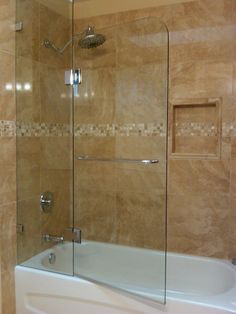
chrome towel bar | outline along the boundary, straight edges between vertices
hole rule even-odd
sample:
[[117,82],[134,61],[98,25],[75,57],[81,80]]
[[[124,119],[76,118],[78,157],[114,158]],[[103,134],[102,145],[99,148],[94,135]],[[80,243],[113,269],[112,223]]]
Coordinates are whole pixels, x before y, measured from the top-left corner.
[[79,156],[76,158],[80,161],[91,161],[106,162],[123,163],[133,163],[150,164],[155,164],[159,163],[159,160],[155,159],[145,159],[141,160],[137,159],[117,159],[101,158],[97,158],[86,156]]

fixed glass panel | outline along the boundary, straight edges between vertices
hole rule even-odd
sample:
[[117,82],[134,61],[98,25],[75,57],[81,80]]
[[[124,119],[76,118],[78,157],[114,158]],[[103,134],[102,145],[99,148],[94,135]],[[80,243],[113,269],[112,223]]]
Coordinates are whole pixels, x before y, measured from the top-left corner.
[[73,248],[68,228],[73,228],[73,136],[72,111],[73,102],[71,85],[65,85],[64,79],[65,71],[72,69],[72,45],[68,46],[63,52],[59,51],[72,37],[72,15],[73,3],[62,0],[16,0],[17,9],[16,38],[16,89],[17,111],[17,224],[18,232],[17,237],[18,263],[26,266],[68,274],[73,274]]
[[[166,233],[167,137],[167,99],[168,65],[168,33],[165,26],[155,18],[147,18],[124,24],[96,30],[96,17],[93,22],[95,36],[88,43],[84,34],[78,45],[74,47],[75,68],[81,68],[83,80],[74,96],[75,148],[75,183],[74,187],[75,205],[74,225],[82,230],[82,244],[75,244],[74,261],[74,269],[75,275],[103,284],[111,286],[165,304],[166,252]],[[83,25],[92,23],[77,20],[76,28],[80,31],[85,29]],[[95,42],[96,48],[86,50]]]

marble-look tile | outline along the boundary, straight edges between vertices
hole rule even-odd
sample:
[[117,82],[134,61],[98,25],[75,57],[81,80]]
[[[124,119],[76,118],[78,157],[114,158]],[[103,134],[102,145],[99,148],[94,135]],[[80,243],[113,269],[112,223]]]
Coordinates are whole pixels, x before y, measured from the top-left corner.
[[115,192],[111,191],[105,191],[87,190],[83,188],[76,190],[75,206],[76,209],[75,214],[75,226],[82,229],[83,234],[83,238],[89,240],[112,243],[116,243],[117,239],[117,234],[116,230],[117,224],[115,194]]
[[41,111],[40,104],[40,64],[32,59],[18,56],[16,60],[16,86],[17,90],[16,97],[17,119],[18,121],[22,121],[39,122],[40,120],[40,115]]
[[64,84],[64,70],[53,67],[40,63],[40,91],[41,113],[41,122],[52,123],[69,123],[72,115],[72,87]]
[[115,165],[112,163],[98,162],[94,161],[88,162],[78,161],[75,171],[75,187],[76,191],[79,189],[87,190],[89,189],[97,191],[115,191],[115,185],[116,179],[114,175],[115,171]]
[[72,176],[72,172],[69,170],[41,170],[41,191],[48,191],[52,192],[54,198],[54,202],[51,214],[42,214],[42,222],[40,227],[41,229],[41,233],[56,234],[64,234],[66,228],[69,228],[71,224],[71,219],[73,214],[72,209],[73,200],[72,199],[73,195]]
[[26,167],[22,168],[18,167],[17,170],[17,195],[18,201],[25,200],[31,198],[35,196],[39,197],[40,193],[40,170],[38,166],[33,166],[35,167]]
[[[16,165],[16,139],[13,137],[0,137],[0,145],[1,149],[0,160],[0,166],[3,170],[6,166],[6,168],[11,169],[15,169]],[[2,177],[1,180],[3,179]]]
[[15,90],[14,86],[15,82],[15,60],[13,55],[0,51],[0,61],[1,59],[0,68],[0,74],[1,72],[0,81],[0,96],[1,94],[0,101],[0,120],[14,120],[16,116],[15,107],[15,94],[14,90]]
[[0,205],[8,204],[14,202],[16,198],[16,170],[14,166],[9,166],[9,167],[5,165],[1,165],[0,168],[1,187],[0,188]]
[[172,64],[170,70],[172,74],[170,82],[171,86],[170,97],[178,98],[211,97],[220,97],[223,95],[227,95],[232,93],[232,85],[231,81],[233,68],[232,67],[232,63],[228,62],[187,62],[185,63]]
[[40,209],[39,202],[39,195],[23,200],[18,201],[17,206],[17,223],[24,225],[24,233],[17,235],[17,254],[18,264],[23,262],[42,251],[41,240],[41,226],[42,218],[41,220],[42,213]]
[[16,203],[14,202],[6,205],[1,205],[0,209],[1,215],[1,228],[0,232],[1,238],[1,270],[2,272],[13,271],[14,267],[16,263]]
[[[123,68],[117,71],[116,76],[116,113],[115,118],[117,123],[141,123],[162,122],[166,121],[166,101],[167,93],[165,84],[167,76],[166,66],[158,64],[150,64],[146,65],[143,65],[131,67]],[[150,81],[150,76],[153,79]]]
[[134,137],[131,136],[127,137],[116,137],[116,156],[120,158],[133,159],[156,159],[160,161],[160,168],[163,168],[166,156],[166,141],[165,137]]
[[227,239],[228,235],[228,221],[230,213],[229,210],[230,198],[229,194],[215,194],[213,189],[211,192],[207,192],[187,194],[169,194],[168,199],[168,221],[169,225],[168,232],[168,248],[172,251],[180,251],[190,254],[194,254],[206,256],[214,256],[223,258],[227,258],[228,247],[228,243]]
[[40,34],[39,21],[40,17],[39,15],[40,11],[39,10],[40,6],[39,1],[35,0],[21,0],[16,2],[16,21],[23,21],[23,31],[17,32],[16,35],[16,52],[17,56],[21,56],[26,58],[30,58],[31,60],[38,61],[39,59],[39,50],[40,42],[39,38]]
[[15,53],[15,34],[13,26],[15,21],[15,1],[13,0],[1,0],[0,5],[0,50],[3,51],[13,54]]
[[111,124],[114,122],[115,114],[115,99],[109,98],[97,98],[89,88],[88,97],[87,99],[82,93],[82,99],[78,98],[75,98],[74,113],[74,118],[75,124]]
[[229,166],[228,161],[223,162],[218,160],[184,160],[169,160],[169,193],[174,194],[196,193],[205,192],[210,192],[214,191],[217,193],[229,193],[230,187],[230,177]]
[[41,169],[62,169],[60,170],[72,169],[72,138],[68,137],[41,137],[40,140],[40,151]]
[[82,31],[87,28],[88,24],[89,25],[98,29],[113,28],[116,23],[116,14],[110,14],[108,15],[104,15],[93,17],[86,18],[82,19],[76,19],[74,22],[75,33],[78,33]]
[[221,26],[230,25],[232,22],[232,4],[231,0],[200,0],[196,1],[170,5],[172,19],[168,21],[168,25],[171,31],[175,30],[196,28],[200,27],[205,28],[211,26]]
[[[111,137],[103,137],[99,138],[95,137],[84,137],[80,136],[82,137],[75,138],[75,144],[74,148],[75,152],[75,156],[81,156],[79,155],[101,158],[114,158],[115,154],[115,138]],[[76,161],[76,165],[80,163],[79,161]]]
[[66,18],[47,7],[41,4],[40,5],[40,38],[39,55],[39,59],[41,63],[46,64],[52,67],[60,68],[71,67],[71,48],[68,49],[61,55],[57,53],[52,49],[48,49],[41,45],[46,38],[55,44],[54,45],[61,49],[69,40],[72,36],[72,20],[68,17]]
[[152,190],[149,194],[147,190],[145,193],[139,192],[126,192],[118,192],[116,195],[117,217],[118,228],[118,242],[119,244],[152,249],[164,249],[165,245],[165,195],[156,195]]
[[[40,148],[41,150],[40,143],[40,138],[30,137],[24,138],[26,137],[18,137],[17,140],[16,154],[17,158],[17,167],[20,168],[24,169],[31,168],[39,168],[40,166],[40,159],[41,153]],[[21,178],[18,178],[19,181],[21,181]]]

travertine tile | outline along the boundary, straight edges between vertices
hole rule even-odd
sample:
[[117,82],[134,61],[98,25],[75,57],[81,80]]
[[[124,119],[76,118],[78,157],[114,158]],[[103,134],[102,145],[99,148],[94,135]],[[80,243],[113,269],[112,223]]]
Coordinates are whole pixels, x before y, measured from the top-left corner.
[[40,63],[40,89],[41,111],[41,122],[52,123],[69,123],[71,119],[72,113],[72,87],[64,85],[64,70],[60,69]]
[[104,242],[112,243],[116,243],[117,239],[117,221],[115,196],[115,192],[111,191],[103,191],[89,190],[81,188],[76,190],[75,201],[76,210],[75,215],[75,226],[82,229],[83,234],[83,238],[90,240]]
[[[41,4],[40,5],[40,20],[39,24],[40,30],[40,38],[39,55],[39,59],[41,63],[49,65],[52,67],[60,68],[71,67],[71,49],[67,49],[62,55],[57,54],[53,49],[48,49],[44,47],[41,43],[46,39],[47,39],[54,43],[58,48],[62,48],[69,40],[72,36],[72,19],[66,18],[47,7]],[[49,21],[54,21],[50,24]]]
[[0,209],[1,215],[1,234],[0,232],[1,238],[1,270],[2,272],[6,272],[13,271],[14,267],[16,263],[16,203],[14,202],[7,205],[1,205]]
[[17,56],[25,57],[35,61],[39,61],[39,57],[40,35],[40,30],[39,26],[40,18],[39,14],[40,12],[40,6],[39,1],[35,0],[23,0],[19,1],[16,1],[16,21],[23,21],[23,31],[16,33],[16,50]]
[[41,185],[40,187],[42,192],[48,191],[52,192],[54,198],[54,202],[51,214],[42,214],[42,220],[40,228],[41,228],[41,233],[56,234],[65,234],[65,229],[70,227],[71,223],[71,219],[73,214],[72,209],[73,200],[72,198],[73,194],[72,177],[72,172],[69,170],[41,170]]
[[16,96],[17,120],[19,121],[40,122],[40,114],[41,110],[40,105],[40,65],[37,61],[31,60],[33,59],[18,56],[16,63],[16,87],[17,91]]
[[13,27],[15,20],[15,1],[13,0],[1,0],[0,5],[0,50],[3,51],[13,54],[14,54],[15,46],[15,33]]
[[165,195],[157,195],[151,191],[145,191],[145,193],[131,191],[133,192],[118,192],[116,197],[118,232],[118,243],[131,246],[153,249],[164,249],[165,243]]
[[69,137],[41,137],[40,140],[40,148],[41,168],[44,169],[71,169],[72,167],[72,139]]
[[15,80],[15,74],[14,55],[12,55],[8,53],[0,51],[0,57],[1,61],[0,66],[0,74],[1,72],[0,81],[0,119],[3,120],[14,120],[16,115],[15,108],[15,91],[14,93],[15,87],[14,88]]

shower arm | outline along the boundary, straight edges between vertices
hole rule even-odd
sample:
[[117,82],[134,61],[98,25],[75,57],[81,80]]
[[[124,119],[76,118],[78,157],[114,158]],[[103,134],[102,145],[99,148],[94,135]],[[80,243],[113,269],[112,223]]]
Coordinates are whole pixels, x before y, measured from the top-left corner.
[[48,48],[52,48],[58,53],[62,55],[63,53],[66,49],[75,39],[77,37],[85,33],[86,31],[85,29],[84,31],[77,33],[64,45],[61,49],[57,47],[51,42],[48,40],[44,40],[43,45]]

